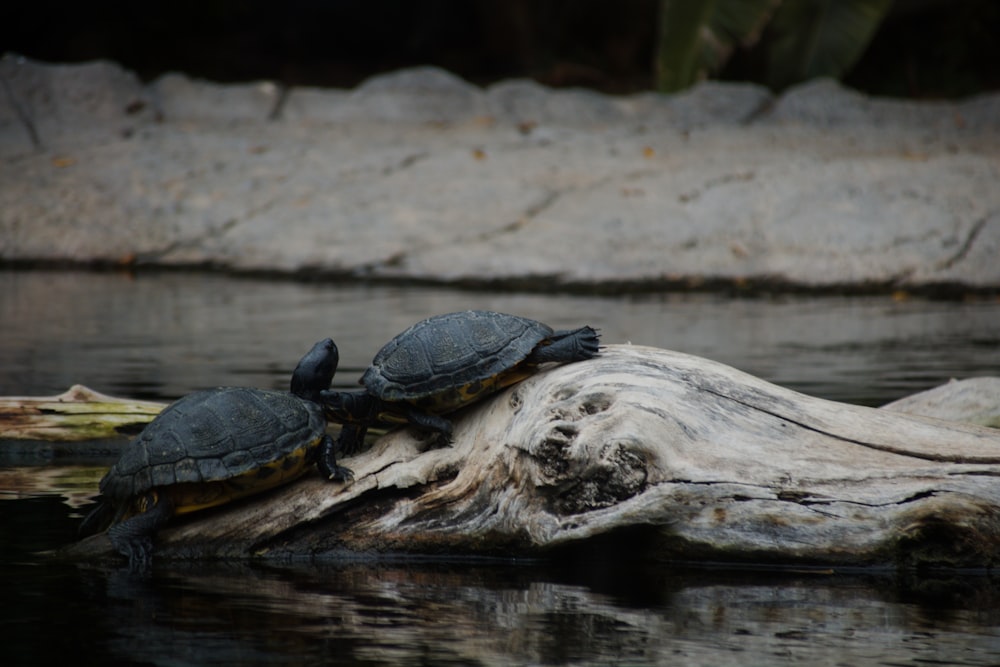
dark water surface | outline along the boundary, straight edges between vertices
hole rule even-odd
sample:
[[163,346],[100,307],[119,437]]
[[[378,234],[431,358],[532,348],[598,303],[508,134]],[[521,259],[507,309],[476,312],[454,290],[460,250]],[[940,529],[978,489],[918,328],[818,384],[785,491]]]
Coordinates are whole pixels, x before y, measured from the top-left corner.
[[[988,573],[924,575],[877,572],[781,572],[616,563],[582,557],[570,563],[470,562],[295,563],[280,565],[158,563],[147,577],[84,565],[56,564],[39,553],[68,543],[109,460],[101,457],[10,454],[0,442],[0,654],[3,664],[221,664],[492,665],[527,664],[855,665],[1000,664],[1000,581]],[[604,341],[655,345],[709,357],[804,393],[874,406],[955,378],[1000,374],[1000,301],[946,302],[882,298],[792,298],[733,300],[711,296],[578,297],[259,281],[201,274],[127,274],[0,271],[0,395],[56,394],[77,382],[110,394],[168,400],[199,388],[230,383],[283,389],[298,358],[318,339],[332,335],[342,351],[338,386],[351,386],[375,351],[396,332],[430,314],[473,307],[520,313],[562,328],[587,323],[601,328]]]

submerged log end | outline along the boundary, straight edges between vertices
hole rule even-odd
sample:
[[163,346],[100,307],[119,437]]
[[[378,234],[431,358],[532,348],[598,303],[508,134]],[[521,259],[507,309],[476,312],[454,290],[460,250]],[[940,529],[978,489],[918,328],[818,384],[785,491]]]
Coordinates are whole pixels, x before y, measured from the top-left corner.
[[46,397],[0,397],[0,439],[63,442],[105,439],[137,433],[163,409],[164,405],[160,403],[111,397],[76,383],[62,394]]

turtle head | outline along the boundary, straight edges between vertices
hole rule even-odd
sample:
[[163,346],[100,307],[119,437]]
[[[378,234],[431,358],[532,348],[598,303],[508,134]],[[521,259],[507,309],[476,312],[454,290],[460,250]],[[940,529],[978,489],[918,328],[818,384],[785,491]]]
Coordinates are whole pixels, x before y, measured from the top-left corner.
[[308,353],[301,359],[293,372],[291,382],[291,393],[303,399],[318,402],[320,398],[320,393],[329,388],[339,363],[339,354],[337,346],[329,337],[316,343]]

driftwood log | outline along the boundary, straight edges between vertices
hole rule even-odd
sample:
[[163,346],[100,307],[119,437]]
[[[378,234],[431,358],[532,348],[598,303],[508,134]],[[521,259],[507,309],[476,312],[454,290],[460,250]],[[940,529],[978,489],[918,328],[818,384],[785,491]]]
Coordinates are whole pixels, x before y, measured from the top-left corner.
[[78,441],[114,438],[124,434],[137,433],[163,409],[163,403],[116,398],[95,391],[82,385],[74,385],[62,394],[45,397],[0,397],[0,439],[56,441]]
[[[987,567],[1000,560],[1000,430],[898,412],[836,403],[781,388],[722,364],[674,352],[637,346],[611,345],[598,359],[551,368],[456,416],[454,445],[433,449],[405,428],[388,434],[363,453],[343,461],[357,475],[352,484],[327,483],[313,474],[274,492],[178,521],[159,533],[156,558],[261,558],[366,556],[387,553],[542,556],[566,549],[611,549],[651,558],[798,564]],[[111,546],[101,534],[67,549],[73,557],[109,555]]]

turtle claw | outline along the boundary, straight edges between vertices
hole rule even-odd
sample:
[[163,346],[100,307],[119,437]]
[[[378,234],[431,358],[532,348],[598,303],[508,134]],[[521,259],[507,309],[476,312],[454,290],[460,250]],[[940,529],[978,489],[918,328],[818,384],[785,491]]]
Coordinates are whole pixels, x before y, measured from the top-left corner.
[[354,479],[354,474],[352,470],[340,465],[336,461],[335,450],[339,447],[328,434],[326,435],[321,443],[317,452],[316,464],[322,476],[329,481],[338,481],[348,483]]
[[353,482],[355,478],[354,472],[350,469],[342,466],[336,465],[331,471],[328,477],[328,481],[337,481],[349,484]]
[[152,542],[149,538],[134,540],[131,551],[128,554],[129,564],[128,568],[130,572],[139,573],[146,573],[151,569],[152,563]]
[[152,555],[153,547],[151,537],[147,535],[126,537],[109,532],[109,537],[116,551],[128,559],[128,572],[133,573],[146,573],[150,571],[152,564]]
[[106,534],[118,552],[128,558],[130,572],[148,572],[151,566],[153,549],[153,535],[174,513],[174,503],[168,498],[153,490],[142,495],[137,501],[144,511],[128,519],[109,528]]

